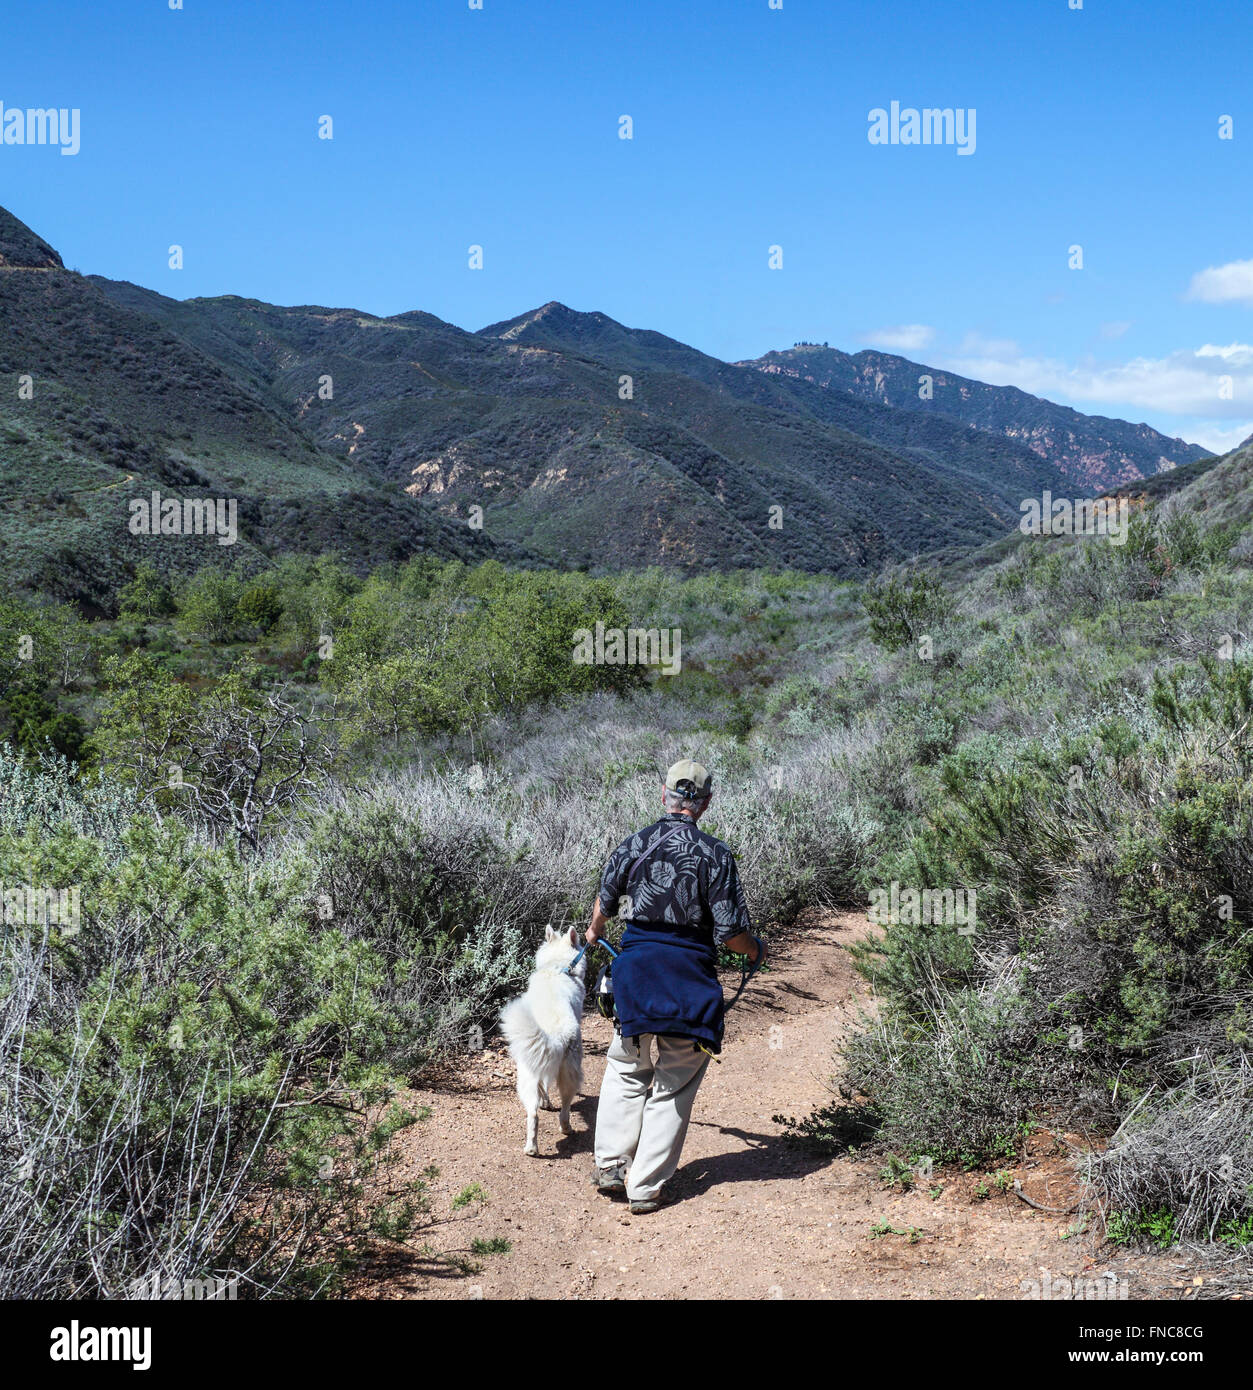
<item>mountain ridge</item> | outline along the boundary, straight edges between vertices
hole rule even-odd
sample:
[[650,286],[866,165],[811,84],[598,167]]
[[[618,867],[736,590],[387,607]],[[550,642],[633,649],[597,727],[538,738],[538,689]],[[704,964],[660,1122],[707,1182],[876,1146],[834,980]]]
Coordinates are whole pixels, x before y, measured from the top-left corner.
[[[828,390],[833,387],[907,411],[941,414],[987,431],[1012,434],[1044,457],[1051,457],[1072,482],[1100,489],[1113,487],[1212,456],[1207,449],[1177,437],[1172,439],[1142,422],[1136,423],[1105,416],[1088,415],[1013,386],[998,387],[889,353],[867,348],[851,355],[838,349],[807,344],[776,350],[738,364],[769,373],[799,377]],[[919,383],[922,376],[930,376],[934,394],[930,400],[919,399]]]
[[[604,569],[660,563],[684,568],[787,567],[854,575],[927,551],[983,545],[1015,525],[1021,498],[1073,485],[1046,450],[935,411],[908,410],[767,362],[727,363],[653,330],[629,328],[600,311],[579,311],[555,300],[472,333],[416,308],[385,318],[346,306],[281,306],[233,294],[177,300],[133,283],[69,271],[49,244],[8,212],[0,216],[0,256],[45,274],[0,276],[0,368],[34,372],[35,401],[0,405],[0,468],[12,506],[0,515],[0,564],[21,581],[99,603],[136,564],[137,546],[118,529],[119,486],[207,489],[239,497],[243,542],[232,560],[286,548],[340,548],[362,567],[422,550],[450,556],[495,555],[518,563]],[[92,586],[81,575],[94,565],[104,576]]]

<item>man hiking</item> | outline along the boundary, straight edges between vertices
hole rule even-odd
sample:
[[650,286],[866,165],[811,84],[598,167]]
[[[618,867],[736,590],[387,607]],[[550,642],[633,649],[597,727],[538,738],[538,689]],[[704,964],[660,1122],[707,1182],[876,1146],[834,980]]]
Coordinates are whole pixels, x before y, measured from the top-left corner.
[[716,969],[718,945],[745,956],[756,966],[766,949],[750,932],[751,923],[733,855],[724,843],[697,828],[697,822],[711,802],[712,778],[702,765],[685,759],[669,768],[662,790],[664,817],[621,842],[605,868],[587,939],[590,944],[603,937],[608,918],[620,914],[626,925],[612,970],[616,1025],[599,1098],[594,1147],[599,1191],[627,1195],[633,1215],[653,1212],[661,1205],[662,1187],[676,1172],[696,1093],[711,1057],[721,1049],[724,1000]]

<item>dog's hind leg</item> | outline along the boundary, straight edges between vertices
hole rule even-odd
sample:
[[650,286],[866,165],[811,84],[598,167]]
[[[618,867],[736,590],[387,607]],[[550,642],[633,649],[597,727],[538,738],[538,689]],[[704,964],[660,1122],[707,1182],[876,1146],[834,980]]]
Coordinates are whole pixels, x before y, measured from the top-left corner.
[[519,1065],[517,1080],[517,1093],[527,1115],[527,1126],[524,1153],[530,1156],[538,1156],[538,1109],[540,1095],[543,1089],[537,1079]]
[[571,1051],[563,1056],[558,1077],[558,1087],[561,1099],[561,1108],[559,1120],[562,1132],[567,1135],[571,1133],[570,1112],[572,1102],[578,1093],[582,1078],[581,1073],[581,1058],[578,1053]]

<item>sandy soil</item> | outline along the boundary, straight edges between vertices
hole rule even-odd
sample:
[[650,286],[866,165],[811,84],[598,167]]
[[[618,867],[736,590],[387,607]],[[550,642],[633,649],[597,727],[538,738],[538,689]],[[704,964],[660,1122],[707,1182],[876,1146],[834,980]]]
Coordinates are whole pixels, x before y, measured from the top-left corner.
[[[1023,1299],[1033,1294],[1022,1282],[1069,1279],[1124,1279],[1129,1298],[1176,1296],[1191,1282],[1177,1262],[1122,1254],[1102,1262],[1091,1237],[1067,1235],[1074,1218],[1041,1213],[1011,1194],[977,1195],[981,1174],[938,1169],[931,1181],[910,1192],[885,1187],[878,1177],[883,1160],[815,1155],[787,1142],[773,1115],[804,1116],[828,1097],[834,1047],[866,1004],[865,988],[844,947],[870,929],[863,916],[833,915],[792,938],[729,1014],[723,1057],[705,1075],[670,1205],[653,1215],[631,1217],[622,1201],[601,1196],[593,1189],[591,1131],[611,1025],[592,1013],[585,1020],[585,1094],[574,1107],[574,1135],[561,1136],[555,1113],[541,1112],[539,1159],[523,1156],[524,1115],[514,1092],[512,1064],[498,1042],[403,1101],[430,1107],[430,1117],[397,1135],[401,1155],[388,1180],[398,1186],[435,1164],[429,1223],[407,1244],[384,1248],[353,1289],[357,1298],[552,1298]],[[1067,1209],[1077,1197],[1055,1139],[1043,1134],[1012,1172],[1027,1193],[1046,1206]],[[471,1255],[470,1242],[502,1237],[512,1245],[508,1254]],[[454,1196],[477,1182],[487,1199],[454,1211]],[[451,1256],[469,1259],[479,1268],[467,1273]],[[883,1222],[902,1233],[871,1234]]]

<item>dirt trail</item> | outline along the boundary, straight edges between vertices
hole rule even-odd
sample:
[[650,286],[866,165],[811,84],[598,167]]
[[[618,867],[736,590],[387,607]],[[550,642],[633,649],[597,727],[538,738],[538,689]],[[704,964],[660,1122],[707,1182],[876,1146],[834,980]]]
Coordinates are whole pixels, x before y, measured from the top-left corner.
[[[592,1127],[611,1025],[593,1013],[585,1019],[585,1094],[574,1107],[574,1134],[563,1137],[554,1113],[540,1112],[540,1158],[523,1156],[524,1116],[514,1091],[512,1064],[498,1042],[434,1086],[405,1095],[406,1104],[430,1106],[430,1117],[397,1136],[402,1155],[390,1178],[398,1186],[434,1163],[440,1174],[431,1185],[431,1224],[415,1240],[444,1255],[465,1255],[481,1267],[469,1274],[407,1246],[392,1246],[366,1274],[356,1296],[378,1298],[1023,1298],[1022,1279],[1100,1278],[1108,1269],[1127,1281],[1130,1298],[1160,1295],[1172,1276],[1159,1259],[1124,1258],[1095,1268],[1089,1239],[1061,1239],[1072,1218],[1039,1213],[1012,1195],[976,1196],[980,1175],[941,1171],[919,1191],[885,1189],[878,1177],[881,1161],[813,1155],[785,1141],[774,1114],[802,1117],[825,1100],[835,1041],[853,1025],[866,993],[845,948],[869,929],[863,916],[827,916],[778,953],[730,1014],[721,1064],[711,1064],[700,1090],[680,1169],[670,1188],[677,1200],[652,1216],[630,1217],[623,1202],[598,1195],[592,1187]],[[1028,1193],[1047,1206],[1066,1207],[1075,1199],[1060,1158],[1042,1153],[1012,1170]],[[510,1241],[510,1253],[470,1256],[472,1239]],[[454,1212],[453,1197],[476,1182],[488,1198]],[[907,1234],[871,1235],[873,1225],[885,1223]]]

